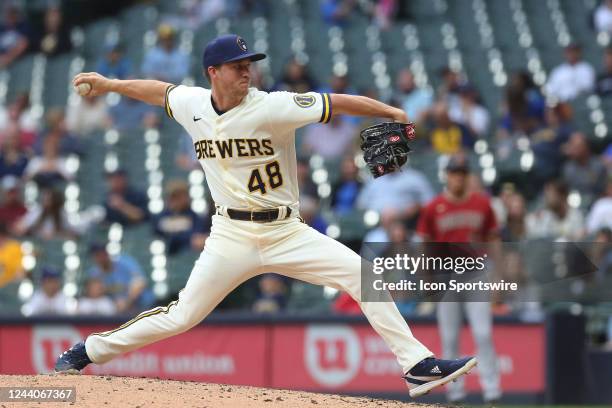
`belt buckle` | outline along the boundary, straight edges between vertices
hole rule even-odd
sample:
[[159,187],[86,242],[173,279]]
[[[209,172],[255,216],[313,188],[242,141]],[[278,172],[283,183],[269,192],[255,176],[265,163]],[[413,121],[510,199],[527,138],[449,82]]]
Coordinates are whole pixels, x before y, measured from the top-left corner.
[[254,211],[250,211],[250,221],[253,222],[254,222],[253,217]]

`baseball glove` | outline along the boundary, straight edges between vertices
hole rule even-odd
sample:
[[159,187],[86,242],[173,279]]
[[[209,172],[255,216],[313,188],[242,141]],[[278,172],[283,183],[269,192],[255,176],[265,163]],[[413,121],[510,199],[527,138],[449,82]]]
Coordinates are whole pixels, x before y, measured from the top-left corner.
[[385,122],[363,129],[360,134],[361,140],[361,148],[364,153],[364,159],[374,177],[376,178],[395,171],[399,169],[402,165],[406,163],[408,154],[411,150],[409,143],[414,137],[414,123],[409,123]]

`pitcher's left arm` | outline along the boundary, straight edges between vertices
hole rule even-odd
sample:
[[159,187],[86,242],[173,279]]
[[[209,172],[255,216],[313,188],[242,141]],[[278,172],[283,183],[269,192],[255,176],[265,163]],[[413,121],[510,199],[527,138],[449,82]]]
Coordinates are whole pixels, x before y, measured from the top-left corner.
[[383,118],[389,118],[397,122],[408,123],[409,119],[403,110],[365,96],[341,94],[330,94],[331,102],[334,115],[342,114],[358,116],[376,117]]

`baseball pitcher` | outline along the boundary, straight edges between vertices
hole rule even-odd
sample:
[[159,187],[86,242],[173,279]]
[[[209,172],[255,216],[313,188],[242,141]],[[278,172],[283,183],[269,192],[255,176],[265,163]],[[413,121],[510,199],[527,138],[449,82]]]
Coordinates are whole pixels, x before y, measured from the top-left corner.
[[[477,363],[474,358],[451,360],[436,359],[428,349],[415,338],[393,302],[360,302],[361,257],[347,247],[309,227],[299,217],[298,190],[296,170],[295,129],[314,122],[328,123],[334,114],[341,114],[388,118],[396,122],[408,122],[404,111],[366,97],[340,94],[265,92],[250,87],[250,64],[267,56],[249,51],[244,39],[236,35],[224,35],[213,40],[206,46],[203,56],[203,69],[212,89],[171,84],[154,80],[110,80],[96,73],[80,73],[73,80],[74,85],[88,84],[90,96],[113,92],[151,104],[160,106],[190,134],[197,157],[203,168],[216,208],[210,235],[178,299],[165,306],[146,311],[114,330],[92,334],[59,356],[55,368],[59,373],[77,373],[90,363],[102,364],[121,354],[186,331],[204,319],[226,295],[244,281],[268,270],[315,284],[333,287],[347,292],[357,301],[372,326],[396,355],[413,397],[419,396],[468,372]],[[393,135],[375,149],[371,168],[376,177],[394,169],[392,163],[404,163],[399,136]],[[402,140],[415,132],[410,124],[402,127]],[[380,162],[387,145],[391,146],[390,163]]]

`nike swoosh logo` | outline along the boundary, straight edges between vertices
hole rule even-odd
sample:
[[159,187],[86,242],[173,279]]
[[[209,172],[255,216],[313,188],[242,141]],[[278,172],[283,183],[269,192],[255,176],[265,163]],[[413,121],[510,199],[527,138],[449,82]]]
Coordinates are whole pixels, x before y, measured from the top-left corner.
[[196,122],[202,119],[200,116],[200,118],[196,118],[194,115],[193,120],[195,122]]

